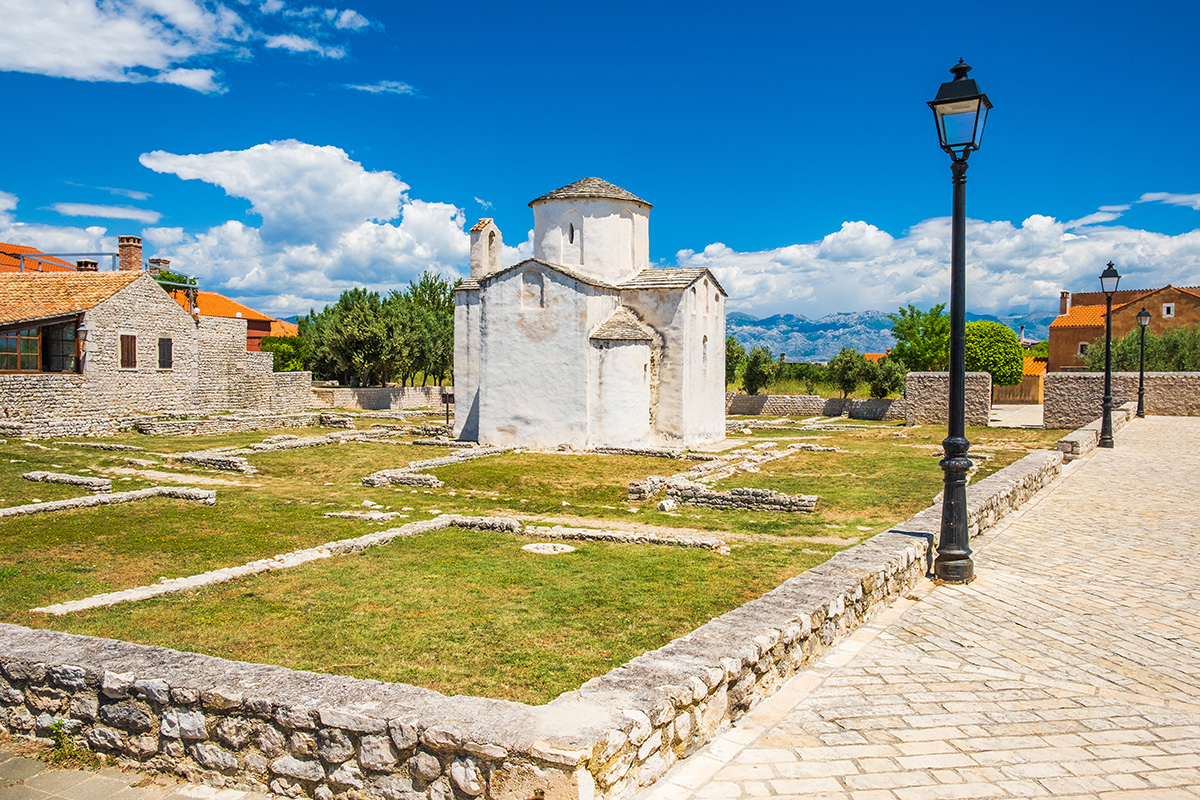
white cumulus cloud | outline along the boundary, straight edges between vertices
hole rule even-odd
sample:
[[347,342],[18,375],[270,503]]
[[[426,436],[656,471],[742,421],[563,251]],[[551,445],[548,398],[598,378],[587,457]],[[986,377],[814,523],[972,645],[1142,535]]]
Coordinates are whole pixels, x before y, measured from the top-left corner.
[[[275,14],[285,5],[269,0],[256,9],[243,2],[241,12],[214,0],[1,0],[0,5],[0,69],[89,81],[170,83],[208,94],[225,91],[217,70],[193,62],[225,55],[240,57],[255,43],[296,52],[309,52],[331,58],[343,58],[346,49],[338,40],[348,34],[371,26],[370,21],[352,9],[310,9],[313,13],[296,18]],[[259,30],[263,26],[285,30]]]
[[463,275],[470,251],[464,211],[451,204],[410,198],[409,186],[389,171],[369,171],[339,148],[289,140],[253,146],[247,150],[185,155],[156,152],[144,154],[140,161],[150,169],[220,186],[230,195],[250,201],[252,211],[263,219],[260,228],[236,219],[193,234],[174,228],[156,228],[144,234],[177,269],[200,276],[204,285],[268,313],[284,316],[322,306],[355,285],[382,291],[400,289],[426,269],[451,278]]
[[157,223],[162,216],[159,212],[127,206],[114,206],[95,204],[66,202],[54,203],[52,209],[57,213],[64,216],[79,216],[131,220],[148,224]]
[[399,216],[401,203],[406,202],[408,186],[390,172],[369,172],[337,146],[315,146],[291,139],[254,146],[246,150],[180,155],[157,151],[141,155],[140,163],[157,172],[174,174],[186,180],[199,180],[222,187],[228,195],[249,200],[252,211],[263,218],[262,236],[271,240],[306,241],[325,246],[364,221],[389,221]]
[[[917,223],[896,239],[863,222],[849,222],[819,241],[754,252],[738,252],[718,242],[699,251],[683,250],[676,255],[679,266],[711,268],[730,296],[730,308],[763,316],[778,313],[794,313],[816,318],[838,311],[875,309],[889,311],[909,302],[924,307],[948,300],[950,218],[934,218]],[[1128,285],[1149,288],[1167,284],[1194,285],[1200,268],[1200,229],[1173,236],[1096,222],[1110,221],[1117,212],[1102,212],[1066,223],[1044,215],[1032,215],[1022,222],[968,220],[967,235],[967,309],[980,313],[1019,313],[1044,309],[1053,314],[1061,290],[1086,291],[1098,288],[1097,276],[1110,259],[1117,263]]]

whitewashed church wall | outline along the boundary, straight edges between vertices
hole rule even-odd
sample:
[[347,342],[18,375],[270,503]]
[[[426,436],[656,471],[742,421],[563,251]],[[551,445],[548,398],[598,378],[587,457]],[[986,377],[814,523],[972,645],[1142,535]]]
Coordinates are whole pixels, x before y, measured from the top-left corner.
[[[582,448],[587,445],[589,340],[588,319],[589,295],[607,291],[594,289],[557,273],[534,268],[510,273],[488,283],[482,300],[480,320],[479,442],[491,445],[553,448],[563,443]],[[533,272],[542,277],[541,294],[531,291],[525,275]],[[615,292],[609,292],[609,308],[615,307]]]
[[455,341],[454,358],[455,410],[453,434],[455,438],[474,440],[478,438],[479,411],[480,351],[480,300],[478,291],[461,291],[455,293]]
[[589,414],[590,437],[589,447],[644,447],[650,436],[650,343],[645,341],[592,341],[590,349],[589,394],[594,402]]
[[662,340],[657,367],[658,386],[651,441],[657,445],[679,446],[685,444],[684,414],[682,386],[685,379],[685,310],[681,301],[682,295],[678,290],[642,290],[634,292],[626,292],[621,301],[640,315],[646,324],[661,334]]
[[711,281],[702,280],[693,285],[697,290],[695,309],[691,307],[691,287],[685,302],[685,310],[690,346],[685,352],[685,379],[682,385],[683,429],[685,442],[689,445],[718,441],[725,437],[725,403],[724,362],[725,306],[719,291]]
[[[534,206],[534,257],[539,259],[582,270],[602,280],[616,282],[640,270],[649,268],[649,225],[647,208],[636,204],[604,199],[546,200]],[[571,225],[575,227],[575,242],[571,241]]]

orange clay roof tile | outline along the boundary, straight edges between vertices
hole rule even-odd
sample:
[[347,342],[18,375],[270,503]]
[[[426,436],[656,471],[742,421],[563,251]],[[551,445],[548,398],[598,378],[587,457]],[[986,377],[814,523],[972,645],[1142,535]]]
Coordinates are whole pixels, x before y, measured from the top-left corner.
[[1036,357],[1024,356],[1023,375],[1028,376],[1046,375],[1048,359],[1044,357]]
[[1049,324],[1051,328],[1075,327],[1091,327],[1103,325],[1106,307],[1102,305],[1077,305],[1071,307],[1067,314],[1059,316]]
[[[197,291],[196,304],[201,315],[206,316],[264,321],[272,322],[273,318],[214,292],[204,291]],[[185,291],[175,291],[170,293],[178,304],[186,310],[190,311],[187,305],[187,297]]]
[[[41,254],[41,250],[28,246],[0,242],[0,273],[20,273],[20,255]],[[25,259],[25,272],[62,272],[75,270],[75,265],[61,259],[51,257],[46,261],[37,261],[30,259]]]
[[286,337],[299,335],[298,325],[284,320],[273,319],[271,323],[269,336],[276,337]]
[[0,324],[9,325],[13,323],[38,321],[80,313],[94,307],[131,284],[144,274],[139,271],[79,272],[67,270],[60,272],[33,272],[0,274]]

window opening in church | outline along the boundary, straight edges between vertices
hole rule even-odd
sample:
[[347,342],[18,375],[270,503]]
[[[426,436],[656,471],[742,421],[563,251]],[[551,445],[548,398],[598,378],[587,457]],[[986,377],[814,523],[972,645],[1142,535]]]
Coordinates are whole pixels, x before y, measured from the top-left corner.
[[575,228],[572,222],[569,226],[569,236],[568,240],[570,244],[574,244],[575,240]]
[[530,270],[523,273],[522,280],[521,305],[524,308],[544,308],[544,279],[540,272]]
[[708,338],[707,335],[702,338],[702,366],[705,376],[707,375],[708,357]]

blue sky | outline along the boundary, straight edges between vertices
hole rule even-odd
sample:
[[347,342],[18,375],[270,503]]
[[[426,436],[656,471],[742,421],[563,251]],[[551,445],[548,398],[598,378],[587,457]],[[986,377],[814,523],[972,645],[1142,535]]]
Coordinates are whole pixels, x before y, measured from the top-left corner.
[[640,4],[353,2],[325,5],[288,0],[0,0],[0,86],[7,111],[0,176],[0,239],[52,251],[113,250],[117,234],[142,234],[147,249],[211,288],[281,317],[319,307],[352,286],[397,289],[426,268],[451,276],[466,274],[467,228],[482,215],[494,217],[504,233],[510,263],[529,254],[530,199],[588,175],[603,177],[651,201],[651,257],[662,266],[708,266],[730,292],[730,308],[754,314],[823,314],[942,302],[947,292],[950,174],[926,104],[961,56],[996,106],[968,174],[969,309],[982,314],[1056,310],[1058,290],[1094,291],[1105,261],[1114,260],[1129,286],[1200,285],[1200,159],[1196,146],[1199,5],[1194,2],[924,3],[648,3]]

